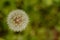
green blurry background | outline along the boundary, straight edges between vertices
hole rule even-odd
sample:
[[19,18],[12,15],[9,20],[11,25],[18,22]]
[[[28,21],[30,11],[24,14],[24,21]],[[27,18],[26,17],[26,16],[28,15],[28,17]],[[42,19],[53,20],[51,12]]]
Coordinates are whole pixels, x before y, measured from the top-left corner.
[[[60,40],[60,0],[0,0],[0,40]],[[10,30],[8,27],[7,22],[6,24],[6,19],[10,11],[15,10],[17,9],[19,9],[23,10],[28,14],[30,21],[27,27],[24,31],[20,32],[15,32]]]

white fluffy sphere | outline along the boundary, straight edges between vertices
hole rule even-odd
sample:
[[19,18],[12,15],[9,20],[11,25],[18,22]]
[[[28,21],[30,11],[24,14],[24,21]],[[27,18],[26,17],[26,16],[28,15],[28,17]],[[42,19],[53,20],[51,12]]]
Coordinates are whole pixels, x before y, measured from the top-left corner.
[[24,30],[26,27],[29,21],[28,15],[24,12],[26,11],[21,10],[17,9],[19,10],[14,10],[11,12],[9,14],[7,18],[7,23],[9,27],[10,30],[11,28],[11,30],[19,32],[20,30],[20,32]]

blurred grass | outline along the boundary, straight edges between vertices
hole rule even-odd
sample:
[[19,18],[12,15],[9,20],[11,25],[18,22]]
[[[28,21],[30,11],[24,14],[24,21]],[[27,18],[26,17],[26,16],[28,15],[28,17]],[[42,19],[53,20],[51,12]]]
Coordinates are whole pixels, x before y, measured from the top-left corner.
[[[60,35],[60,0],[0,0],[0,40],[54,40],[54,35],[52,34],[55,34],[51,31],[54,29],[57,30],[57,31],[59,34]],[[23,31],[19,33],[15,33],[15,32],[9,30],[7,24],[6,23],[6,19],[10,11],[15,10],[16,9],[21,9],[25,11],[26,11],[27,15],[28,14],[30,21],[26,29]],[[58,38],[56,37],[58,40],[60,40],[60,36]],[[56,35],[57,35],[57,34],[56,33]]]

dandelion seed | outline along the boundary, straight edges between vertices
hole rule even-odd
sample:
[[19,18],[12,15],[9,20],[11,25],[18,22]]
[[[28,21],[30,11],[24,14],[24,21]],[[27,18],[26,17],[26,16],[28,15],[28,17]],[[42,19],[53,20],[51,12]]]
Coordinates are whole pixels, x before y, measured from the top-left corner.
[[11,12],[10,12],[7,18],[7,23],[9,27],[10,30],[11,28],[11,30],[19,32],[19,31],[23,31],[26,27],[29,21],[28,15],[22,10],[15,10]]

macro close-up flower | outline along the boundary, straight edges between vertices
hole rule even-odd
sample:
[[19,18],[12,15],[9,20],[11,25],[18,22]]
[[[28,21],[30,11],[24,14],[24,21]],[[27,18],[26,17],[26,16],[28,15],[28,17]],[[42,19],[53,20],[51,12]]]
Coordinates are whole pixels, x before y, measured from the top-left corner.
[[7,23],[9,27],[9,29],[13,30],[13,31],[17,32],[21,31],[20,32],[24,30],[26,28],[29,21],[28,15],[27,15],[25,11],[21,10],[17,9],[19,10],[14,10],[10,12],[7,18]]

